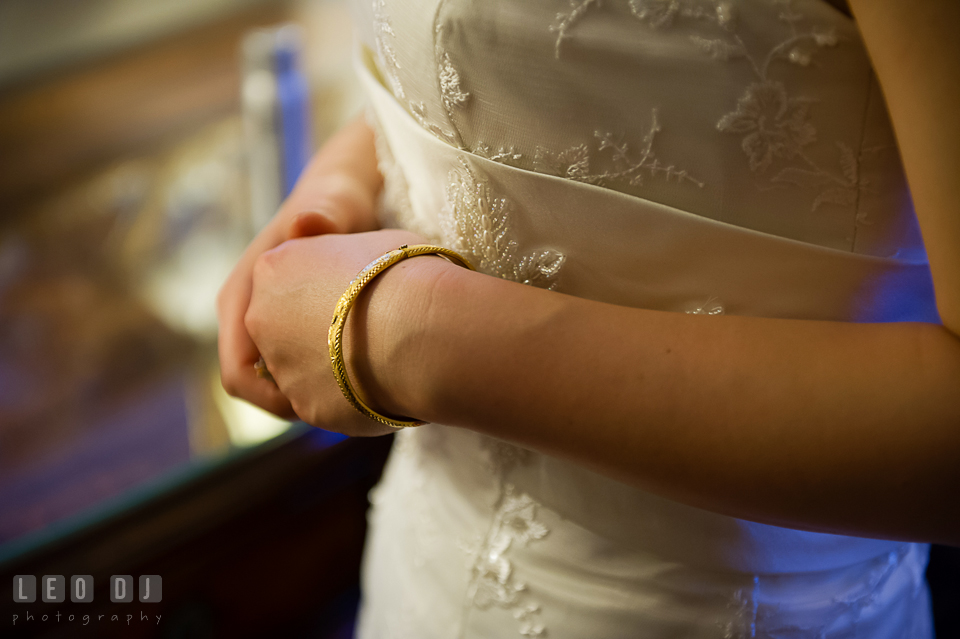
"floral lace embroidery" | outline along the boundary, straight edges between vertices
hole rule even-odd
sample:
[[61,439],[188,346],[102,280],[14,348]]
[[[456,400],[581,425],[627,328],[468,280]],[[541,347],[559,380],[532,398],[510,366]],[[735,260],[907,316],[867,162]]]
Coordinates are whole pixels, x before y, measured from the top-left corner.
[[747,134],[742,138],[742,147],[748,158],[751,170],[757,173],[764,173],[776,159],[795,161],[793,165],[782,169],[769,180],[774,183],[783,183],[820,190],[812,202],[812,211],[817,211],[824,203],[850,207],[857,205],[860,188],[866,183],[860,177],[860,160],[847,144],[837,141],[840,172],[832,173],[822,168],[804,153],[803,148],[816,141],[816,128],[808,121],[809,101],[787,97],[784,86],[778,82],[751,83],[739,100],[736,110],[723,116],[717,125],[718,130],[729,133]]
[[388,39],[396,37],[385,10],[385,0],[373,0],[373,13],[375,42],[381,68],[387,80],[394,95],[398,99],[405,99],[405,93],[399,77],[399,70],[401,66],[398,60],[396,53]]
[[421,101],[417,102],[411,101],[408,104],[411,114],[420,126],[438,138],[451,145],[458,147],[460,146],[458,134],[449,131],[428,119],[426,104]]
[[[726,27],[732,24],[734,14],[732,5],[729,1],[696,2],[673,0],[625,0],[633,16],[651,28],[658,29],[669,27],[677,17],[697,19],[710,21],[720,26]],[[565,13],[561,12],[556,15],[556,23],[548,29],[557,35],[555,43],[555,58],[560,58],[562,44],[570,35],[570,31],[592,9],[601,8],[602,0],[570,0],[571,11]]]
[[791,184],[799,187],[816,189],[811,208],[814,212],[826,204],[853,207],[857,205],[862,184],[859,173],[859,160],[848,144],[837,141],[839,170],[829,170],[821,166],[805,153],[804,148],[816,141],[816,128],[809,120],[811,100],[800,97],[791,97],[784,83],[770,78],[771,65],[778,60],[805,67],[810,65],[816,52],[825,47],[834,47],[839,39],[832,30],[811,27],[801,31],[798,27],[805,18],[793,8],[793,0],[775,0],[771,5],[778,13],[778,19],[789,26],[790,34],[761,57],[751,54],[741,38],[726,27],[720,38],[710,39],[695,36],[691,39],[704,52],[719,60],[744,59],[749,65],[757,80],[749,85],[739,99],[735,110],[722,116],[716,124],[720,132],[743,135],[741,145],[753,173],[764,174],[777,160],[788,164],[768,179],[775,184]]
[[622,136],[615,136],[610,133],[595,132],[596,144],[593,156],[607,151],[612,159],[613,170],[597,172],[591,171],[591,149],[585,144],[576,145],[555,154],[538,146],[534,160],[534,170],[574,180],[602,186],[622,181],[632,186],[643,186],[644,175],[661,176],[668,181],[673,179],[679,182],[689,182],[701,188],[704,183],[689,175],[688,171],[660,163],[653,148],[655,137],[660,130],[657,109],[652,109],[651,114],[651,125],[644,137],[638,154],[632,157],[632,149]]
[[[423,101],[408,100],[399,75],[401,67],[397,54],[391,43],[396,36],[388,17],[385,6],[386,0],[373,0],[373,13],[375,42],[380,70],[384,76],[394,97],[401,102],[405,101],[409,112],[423,128],[445,142],[461,147],[459,132],[445,129],[428,118],[427,107]],[[444,55],[440,61],[438,76],[440,84],[443,103],[448,112],[455,106],[465,103],[470,95],[459,89],[460,78],[448,55]]]
[[655,29],[670,27],[677,17],[708,21],[724,27],[732,25],[734,10],[731,2],[714,0],[710,2],[682,2],[678,0],[628,0],[631,13],[640,21]]
[[514,145],[506,146],[500,146],[495,150],[485,143],[479,142],[472,150],[473,153],[490,160],[505,164],[516,166],[520,160],[526,156],[518,151]]
[[720,131],[745,134],[742,146],[749,159],[749,166],[753,172],[763,172],[771,165],[775,157],[792,159],[802,154],[802,149],[816,140],[816,128],[808,121],[809,101],[795,98],[788,98],[784,86],[778,82],[752,83],[738,101],[736,110],[723,116],[716,126]]
[[550,290],[556,289],[558,275],[565,261],[565,255],[551,249],[536,250],[520,256],[517,241],[511,238],[509,222],[512,211],[511,204],[504,198],[495,196],[486,182],[478,178],[461,157],[460,166],[450,170],[446,195],[447,210],[441,220],[446,245],[466,255],[480,272]]
[[[666,29],[682,18],[712,25],[717,29],[717,37],[690,36],[691,42],[704,53],[719,61],[743,60],[748,64],[756,80],[747,86],[739,99],[735,110],[722,116],[716,124],[719,132],[742,135],[741,145],[753,172],[763,176],[775,163],[780,163],[780,170],[767,178],[773,186],[791,185],[814,191],[810,210],[816,211],[827,204],[856,209],[864,182],[860,175],[860,159],[847,144],[837,141],[838,157],[836,168],[825,168],[806,154],[805,148],[816,141],[816,129],[809,119],[811,100],[790,95],[784,83],[772,78],[770,73],[773,62],[782,61],[803,67],[809,66],[820,49],[835,46],[839,39],[833,30],[815,27],[800,28],[806,17],[795,9],[792,0],[771,0],[768,5],[789,30],[789,34],[762,56],[753,54],[736,32],[736,13],[732,3],[722,0],[620,0],[626,2],[632,15],[647,27],[655,30]],[[557,14],[557,22],[549,29],[557,35],[555,53],[559,59],[563,42],[571,36],[571,30],[588,12],[601,7],[601,0],[572,0],[570,12]]]
[[[653,149],[654,138],[660,130],[657,109],[651,110],[651,125],[643,140],[637,156],[632,155],[633,150],[621,135],[617,136],[609,132],[595,131],[595,141],[591,146],[581,144],[556,152],[541,146],[536,148],[531,159],[533,171],[603,186],[619,182],[639,187],[643,184],[644,174],[691,183],[702,188],[705,184],[672,164],[662,164]],[[440,0],[434,20],[434,51],[437,67],[438,88],[450,131],[427,119],[426,104],[410,102],[410,111],[421,126],[447,143],[490,160],[513,166],[521,166],[528,157],[512,145],[494,149],[481,140],[471,148],[465,144],[454,119],[454,111],[467,105],[471,97],[470,93],[463,89],[461,76],[450,56],[443,48],[443,27],[441,16],[444,0]],[[600,6],[600,0],[572,0],[573,11],[569,15],[557,14],[560,24],[550,28],[558,32],[557,55],[562,40],[573,26],[591,6]],[[613,169],[605,171],[591,171],[591,154],[595,157],[607,150]]]
[[546,635],[546,628],[541,618],[541,608],[523,582],[518,577],[508,556],[508,550],[523,547],[546,536],[549,530],[537,518],[538,504],[526,493],[517,493],[516,488],[506,480],[514,468],[530,462],[534,453],[492,437],[480,436],[480,449],[487,454],[487,466],[498,487],[498,497],[492,505],[494,510],[490,528],[482,539],[478,537],[472,545],[459,544],[469,557],[470,582],[467,593],[468,604],[483,610],[495,606],[510,610],[519,623],[518,631],[524,637],[540,637]]
[[439,73],[438,75],[440,84],[442,101],[448,111],[452,111],[454,107],[463,105],[468,101],[470,94],[463,91],[460,85],[460,77],[459,73],[453,65],[448,53],[443,53],[439,63]]
[[549,27],[550,31],[557,34],[555,46],[555,56],[559,60],[562,42],[568,37],[570,31],[583,17],[593,7],[597,7],[601,6],[601,0],[570,0],[571,9],[569,13],[558,13],[556,17],[557,22]]
[[[631,147],[622,136],[596,130],[594,146],[579,143],[557,153],[539,145],[535,150],[532,169],[536,172],[605,187],[621,183],[633,186],[643,186],[645,175],[652,177],[661,177],[667,181],[674,180],[679,183],[688,182],[702,188],[706,185],[683,169],[661,163],[653,147],[655,137],[660,128],[657,109],[652,109],[651,114],[651,125],[643,140],[638,154],[634,155]],[[487,159],[512,166],[519,166],[526,157],[513,146],[504,146],[494,149],[482,142],[470,151]],[[608,153],[613,169],[597,172],[591,168],[591,156],[595,159],[604,152]]]
[[538,505],[528,494],[516,494],[513,485],[505,484],[489,531],[479,548],[472,555],[471,579],[467,597],[478,609],[487,609],[494,606],[510,609],[519,623],[519,633],[526,637],[542,637],[546,630],[540,616],[540,606],[530,599],[526,586],[516,575],[512,564],[506,555],[510,548],[521,548],[546,536],[549,530],[536,518]]
[[447,134],[447,142],[461,149],[465,148],[461,134],[455,122],[453,115],[455,108],[464,106],[469,100],[470,94],[461,88],[461,76],[455,67],[449,54],[443,50],[443,27],[441,16],[445,0],[439,0],[434,17],[433,35],[434,39],[434,55],[437,68],[437,81],[439,93],[447,121],[453,132]]

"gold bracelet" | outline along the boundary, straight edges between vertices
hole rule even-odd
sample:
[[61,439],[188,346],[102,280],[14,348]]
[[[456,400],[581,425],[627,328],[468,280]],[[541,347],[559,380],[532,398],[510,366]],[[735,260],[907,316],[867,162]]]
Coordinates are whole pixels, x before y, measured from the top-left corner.
[[391,418],[378,413],[370,408],[357,394],[347,375],[343,354],[342,343],[343,332],[348,315],[357,298],[366,285],[386,269],[400,261],[412,257],[433,254],[440,255],[455,263],[471,270],[476,270],[467,260],[452,250],[436,246],[422,244],[413,246],[403,245],[398,249],[389,251],[365,267],[350,284],[336,306],[328,335],[328,344],[333,373],[344,396],[357,410],[366,416],[382,424],[396,428],[412,427],[422,425],[423,421],[401,418]]

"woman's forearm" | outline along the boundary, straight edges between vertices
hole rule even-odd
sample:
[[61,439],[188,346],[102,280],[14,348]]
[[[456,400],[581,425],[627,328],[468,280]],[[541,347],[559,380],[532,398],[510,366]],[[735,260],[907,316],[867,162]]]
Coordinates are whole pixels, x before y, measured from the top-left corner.
[[391,350],[405,385],[392,409],[432,421],[468,428],[571,460],[672,499],[738,517],[780,525],[869,536],[932,540],[960,545],[960,461],[960,341],[940,326],[924,324],[857,324],[725,316],[711,317],[631,309],[565,296],[462,270],[438,261],[425,261],[414,280],[428,302],[399,311],[395,325],[408,327],[400,348]]

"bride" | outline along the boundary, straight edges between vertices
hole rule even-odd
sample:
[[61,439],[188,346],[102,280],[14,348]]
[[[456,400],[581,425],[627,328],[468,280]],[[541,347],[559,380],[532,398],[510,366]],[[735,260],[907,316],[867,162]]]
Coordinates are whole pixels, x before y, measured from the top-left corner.
[[[436,244],[458,251],[478,273],[436,256],[405,259],[378,274],[359,296],[345,328],[346,369],[357,391],[376,413],[429,422],[400,430],[382,482],[374,492],[365,562],[360,637],[932,637],[924,575],[929,542],[960,544],[960,181],[960,84],[960,4],[943,0],[850,0],[853,17],[824,0],[364,0],[357,4],[358,68],[371,108],[323,146],[276,217],[249,247],[219,296],[221,373],[226,389],[275,413],[361,437],[394,432],[352,408],[332,373],[326,336],[338,299],[366,264],[401,245]],[[276,383],[254,373],[261,356]]]

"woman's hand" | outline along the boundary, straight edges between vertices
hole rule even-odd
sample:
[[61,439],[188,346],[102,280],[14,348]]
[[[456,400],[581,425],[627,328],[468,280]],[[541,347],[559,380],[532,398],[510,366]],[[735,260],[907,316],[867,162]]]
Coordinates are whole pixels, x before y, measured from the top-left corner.
[[[421,244],[422,238],[402,230],[382,230],[350,235],[327,235],[291,240],[259,256],[252,270],[252,293],[244,321],[246,329],[283,396],[290,401],[293,411],[307,423],[353,436],[374,436],[394,431],[360,414],[343,396],[332,372],[328,348],[328,333],[335,305],[350,283],[365,266],[383,254],[404,244]],[[442,268],[443,260],[418,258],[401,261],[376,277],[359,296],[349,316],[344,341],[344,353],[348,373],[365,402],[380,413],[394,414],[401,409],[399,362],[409,363],[409,353],[400,353],[404,340],[396,338],[405,333],[399,318],[416,314],[398,312],[402,306],[421,303],[423,287],[413,285],[424,272]]]
[[361,117],[346,126],[325,145],[305,170],[294,189],[277,214],[248,247],[221,289],[217,301],[219,324],[219,351],[221,380],[228,393],[247,400],[281,417],[294,420],[296,416],[289,402],[271,381],[256,377],[254,365],[261,356],[243,324],[250,300],[254,264],[260,255],[290,239],[329,233],[352,233],[377,229],[374,204],[383,180],[377,170],[372,132]]

